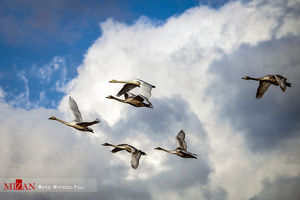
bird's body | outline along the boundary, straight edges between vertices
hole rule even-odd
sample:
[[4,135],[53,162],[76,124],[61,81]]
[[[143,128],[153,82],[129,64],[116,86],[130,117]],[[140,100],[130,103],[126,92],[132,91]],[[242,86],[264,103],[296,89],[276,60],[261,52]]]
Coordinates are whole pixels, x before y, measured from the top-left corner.
[[271,85],[280,86],[281,89],[284,93],[286,89],[286,87],[291,87],[291,83],[285,81],[288,80],[284,77],[280,75],[276,74],[277,75],[267,75],[263,77],[259,78],[255,78],[249,77],[248,76],[242,77],[242,79],[247,80],[252,80],[259,81],[259,86],[257,90],[256,97],[257,99],[262,98],[262,97],[269,87]]
[[110,146],[115,148],[110,152],[114,153],[118,153],[117,152],[124,150],[131,154],[131,165],[133,169],[136,169],[138,167],[139,163],[139,162],[141,155],[147,155],[146,153],[142,151],[137,149],[133,146],[128,144],[123,144],[115,145],[107,143],[104,143],[103,146]]
[[112,99],[113,99],[123,103],[126,103],[136,107],[144,107],[153,108],[153,107],[150,101],[146,98],[141,95],[136,95],[129,92],[128,92],[124,94],[125,99],[123,99],[117,98],[111,95],[105,98]]
[[51,120],[55,120],[60,122],[66,125],[74,128],[80,131],[85,131],[92,132],[93,134],[93,129],[90,128],[91,125],[99,123],[100,121],[97,119],[93,121],[89,122],[84,122],[82,119],[82,117],[78,107],[75,101],[72,97],[69,97],[69,106],[71,111],[74,116],[75,119],[73,121],[69,122],[64,121],[53,116],[49,118]]
[[196,155],[197,156],[198,156],[197,154],[193,154],[193,153],[187,151],[187,147],[186,143],[184,139],[185,139],[185,133],[182,129],[177,135],[176,138],[177,144],[177,148],[174,150],[167,150],[160,147],[156,147],[155,149],[157,150],[161,150],[171,154],[174,154],[183,158],[192,158],[197,159]]

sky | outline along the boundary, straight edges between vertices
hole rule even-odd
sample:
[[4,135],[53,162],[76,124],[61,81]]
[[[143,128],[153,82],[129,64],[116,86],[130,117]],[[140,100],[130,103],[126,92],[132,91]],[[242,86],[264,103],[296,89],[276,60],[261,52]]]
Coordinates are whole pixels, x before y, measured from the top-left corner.
[[[0,178],[95,178],[97,182],[97,192],[81,193],[0,193],[1,199],[159,199],[257,200],[295,200],[300,199],[300,86],[300,0],[204,1],[87,1],[51,1],[42,3],[35,1],[3,0],[0,4],[0,101],[1,129]],[[152,91],[151,101],[154,109],[134,107],[104,98],[118,92],[122,85],[108,83],[110,79],[129,80],[139,78],[157,86]],[[102,121],[92,127],[96,134],[87,134],[47,119],[52,115],[70,122],[72,118],[68,106],[69,95],[75,99],[84,119],[89,121],[98,118]],[[261,77],[268,74],[279,74],[287,78],[292,85],[284,94],[279,87],[271,86],[261,100],[255,98],[258,82],[241,80],[243,76]],[[158,146],[175,149],[175,136],[182,128],[185,132],[188,150],[199,155],[197,159],[185,159],[154,150]],[[141,157],[139,168],[135,170],[130,167],[130,155],[125,152],[111,154],[109,148],[100,145],[105,142],[116,144],[128,143],[146,152],[147,156]]]

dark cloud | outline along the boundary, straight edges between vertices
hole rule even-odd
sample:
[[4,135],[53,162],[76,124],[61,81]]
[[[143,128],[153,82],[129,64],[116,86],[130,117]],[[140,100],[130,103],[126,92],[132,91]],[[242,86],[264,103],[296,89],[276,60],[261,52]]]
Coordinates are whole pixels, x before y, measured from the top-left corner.
[[228,199],[228,195],[226,191],[227,190],[225,190],[221,188],[217,188],[216,190],[208,190],[204,191],[204,196],[206,200],[224,200]]
[[[211,72],[217,76],[212,85],[207,90],[208,96],[213,97],[218,104],[222,105],[222,113],[221,118],[229,118],[237,131],[244,131],[246,135],[247,143],[252,150],[267,150],[276,147],[281,141],[299,135],[295,131],[299,129],[300,115],[300,88],[299,84],[300,76],[300,37],[289,37],[278,40],[274,40],[261,43],[256,46],[243,45],[234,54],[225,56],[224,58],[212,64],[211,68]],[[246,75],[254,77],[261,77],[268,74],[280,74],[287,78],[292,83],[292,87],[287,89],[284,94],[279,87],[271,86],[265,94],[262,99],[255,99],[258,82],[249,80],[248,82],[240,78]]]
[[166,171],[157,175],[157,176],[153,177],[153,187],[157,189],[162,188],[166,191],[184,191],[189,188],[193,186],[199,185],[199,192],[201,191],[200,186],[206,185],[209,181],[208,176],[212,171],[208,165],[206,160],[200,155],[197,160],[193,159],[184,159],[177,156],[168,154],[161,152],[165,154],[166,158],[168,155],[168,159],[162,164],[171,167],[170,171]]
[[300,198],[300,189],[299,191],[300,185],[300,176],[293,177],[281,176],[282,177],[278,177],[273,181],[265,180],[263,183],[263,187],[259,194],[249,199],[252,200],[299,200]]
[[11,1],[5,0],[0,3],[1,14],[0,15],[0,34],[3,40],[11,44],[16,45],[23,44],[27,42],[34,43],[44,43],[49,42],[49,37],[51,41],[56,40],[63,41],[70,44],[81,38],[83,34],[91,31],[90,26],[97,27],[98,22],[112,16],[113,16],[117,19],[127,18],[129,14],[124,12],[125,5],[121,2],[109,1],[100,1],[92,0],[84,1],[66,0],[62,1],[58,0],[50,1],[41,1],[31,0],[27,1],[15,0]]
[[175,143],[175,138],[178,132],[182,129],[186,132],[186,139],[189,140],[189,133],[191,132],[197,135],[204,140],[206,135],[201,122],[197,116],[193,112],[190,108],[189,104],[185,101],[179,96],[174,96],[171,98],[156,99],[154,98],[151,100],[154,107],[154,109],[144,108],[136,108],[129,105],[124,104],[124,106],[129,106],[126,114],[125,112],[126,120],[122,120],[113,127],[111,131],[117,137],[126,137],[129,135],[133,135],[139,132],[147,132],[152,139],[156,141],[160,140],[164,137],[168,138],[169,137],[174,138],[173,145],[174,147]]

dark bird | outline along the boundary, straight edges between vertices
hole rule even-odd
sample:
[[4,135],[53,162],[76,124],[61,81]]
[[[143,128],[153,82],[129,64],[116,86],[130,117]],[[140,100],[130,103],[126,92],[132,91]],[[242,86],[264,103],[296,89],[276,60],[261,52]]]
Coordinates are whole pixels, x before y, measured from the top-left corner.
[[139,166],[139,162],[141,155],[147,155],[146,153],[142,151],[137,149],[134,147],[128,144],[123,144],[115,145],[107,143],[104,143],[103,146],[110,146],[115,148],[110,152],[115,153],[124,150],[131,154],[131,165],[133,169],[135,169]]
[[264,94],[272,83],[274,85],[276,86],[280,86],[281,89],[284,93],[286,89],[286,87],[291,87],[291,83],[285,81],[288,79],[284,77],[279,75],[267,75],[261,78],[257,78],[247,77],[249,76],[242,77],[242,79],[247,80],[252,80],[259,81],[259,84],[256,95],[256,98],[261,99]]
[[125,99],[123,99],[117,98],[111,95],[110,95],[105,98],[112,99],[113,99],[123,103],[126,103],[136,107],[146,107],[154,109],[153,108],[152,103],[146,98],[142,95],[136,95],[132,93],[128,92],[127,91],[124,95]]

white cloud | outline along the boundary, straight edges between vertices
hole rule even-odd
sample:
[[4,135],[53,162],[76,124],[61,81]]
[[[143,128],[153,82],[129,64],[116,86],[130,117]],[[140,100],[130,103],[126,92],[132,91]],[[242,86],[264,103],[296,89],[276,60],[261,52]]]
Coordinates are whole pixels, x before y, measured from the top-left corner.
[[55,56],[50,62],[37,69],[36,70],[36,66],[34,66],[33,71],[37,70],[37,74],[36,74],[38,78],[43,80],[44,81],[48,82],[51,80],[53,73],[54,73],[59,70],[63,71],[62,72],[62,76],[61,78],[65,79],[66,77],[64,70],[65,72],[66,70],[66,62],[64,58],[60,56]]
[[3,99],[5,97],[5,93],[3,89],[2,88],[1,86],[0,88],[0,99]]
[[[242,46],[247,46],[251,49],[273,40],[283,40],[290,36],[299,37],[298,27],[290,25],[298,16],[285,14],[287,7],[286,2],[276,1],[253,1],[246,4],[239,2],[231,2],[217,10],[206,7],[191,8],[181,15],[168,19],[165,24],[156,26],[148,19],[142,18],[132,25],[128,25],[109,19],[101,24],[102,34],[89,49],[82,64],[78,69],[78,76],[71,81],[65,89],[68,94],[63,99],[57,111],[40,109],[31,111],[16,110],[6,106],[1,112],[6,114],[13,110],[13,115],[18,115],[20,121],[28,115],[28,124],[22,123],[19,129],[12,131],[15,127],[10,117],[1,125],[7,134],[3,136],[2,145],[6,146],[21,136],[23,131],[35,127],[29,134],[37,141],[42,151],[33,156],[32,160],[41,165],[43,170],[59,167],[58,176],[93,176],[90,169],[98,179],[100,191],[96,196],[111,200],[120,196],[131,200],[133,195],[140,195],[144,198],[165,199],[248,199],[258,194],[263,187],[262,181],[266,178],[272,180],[284,173],[294,177],[300,173],[299,160],[292,160],[299,151],[299,137],[294,134],[270,152],[257,153],[248,148],[248,140],[245,127],[238,130],[229,117],[223,113],[230,102],[238,97],[242,83],[231,87],[219,84],[217,90],[221,93],[215,98],[209,91],[212,81],[218,82],[219,75],[211,70],[214,62],[221,61],[226,56],[239,55]],[[107,83],[112,79],[128,80],[135,77],[143,79],[155,85],[152,97],[154,110],[143,108],[138,109],[105,98],[105,96],[117,93],[122,85]],[[85,119],[93,119],[99,115],[102,123],[95,128],[97,135],[89,137],[52,122],[43,122],[37,126],[33,125],[37,118],[46,120],[49,115],[53,113],[69,118],[67,101],[69,94],[76,100]],[[112,156],[108,149],[98,146],[102,142],[131,143],[147,152],[148,156],[142,158],[140,166],[135,172],[130,168],[129,155],[123,152]],[[189,150],[200,155],[198,160],[186,160],[152,150],[156,146],[175,147],[174,137],[181,128],[185,129]],[[222,77],[221,81],[226,81],[226,75],[230,74],[229,78],[240,78],[240,72],[231,66],[219,67]],[[268,70],[281,70],[278,66],[271,66],[261,63],[263,69],[253,68],[262,73]],[[39,175],[37,167],[31,166],[27,162],[27,175]],[[13,155],[22,156],[18,153],[9,151],[2,153],[1,158],[9,158]],[[9,171],[12,176],[16,173],[22,174],[23,167]],[[32,152],[29,142],[22,144],[27,152]],[[13,160],[9,160],[1,172],[8,169]],[[246,74],[251,68],[239,68]],[[288,67],[294,72],[299,74],[299,69]],[[279,57],[277,62],[289,63]],[[115,194],[107,193],[106,190],[115,190]],[[253,54],[255,59],[261,59],[259,55]],[[52,161],[47,168],[45,163]],[[294,129],[295,133],[299,133],[299,129]],[[74,171],[69,169],[76,165]],[[235,84],[233,80],[227,84]]]
[[30,101],[29,99],[30,91],[28,84],[28,77],[27,79],[25,71],[21,71],[17,73],[18,78],[23,82],[24,92],[23,92],[16,96],[14,96],[12,101],[10,101],[10,104],[16,106],[22,106],[28,109],[34,107],[34,106]]

